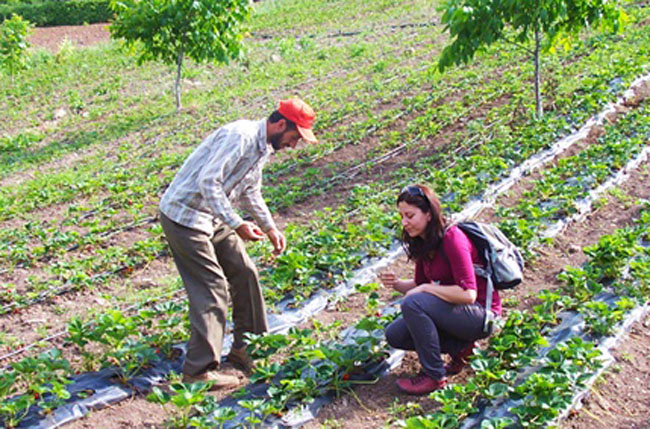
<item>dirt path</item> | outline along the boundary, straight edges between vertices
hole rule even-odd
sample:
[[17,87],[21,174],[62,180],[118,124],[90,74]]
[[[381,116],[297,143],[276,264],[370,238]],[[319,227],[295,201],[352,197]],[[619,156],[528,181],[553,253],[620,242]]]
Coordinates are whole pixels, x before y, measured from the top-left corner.
[[35,28],[33,33],[29,39],[30,43],[37,48],[44,48],[52,52],[56,52],[63,41],[67,39],[74,45],[80,47],[86,47],[111,40],[107,22],[87,25],[73,26],[43,27]]

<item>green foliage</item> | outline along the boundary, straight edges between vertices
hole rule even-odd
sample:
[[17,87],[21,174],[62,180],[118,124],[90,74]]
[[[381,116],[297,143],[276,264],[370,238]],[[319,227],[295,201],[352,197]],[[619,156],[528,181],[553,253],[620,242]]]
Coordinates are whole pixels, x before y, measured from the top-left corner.
[[160,60],[166,63],[177,65],[177,109],[180,109],[179,81],[183,58],[186,56],[197,62],[212,61],[223,63],[241,56],[242,24],[249,16],[249,0],[225,0],[221,1],[203,0],[156,0],[150,1],[128,0],[121,1],[111,0],[111,8],[117,15],[110,27],[111,37],[124,39],[128,47],[135,48],[136,44],[141,43],[139,62],[154,60]]
[[152,392],[146,397],[149,401],[160,404],[164,407],[171,403],[174,407],[174,411],[168,411],[170,415],[170,426],[177,428],[184,428],[189,426],[192,420],[191,414],[195,409],[201,408],[206,406],[207,391],[211,385],[203,383],[182,384],[184,383],[172,382],[169,387],[170,392],[162,390],[158,387],[154,387]]
[[[540,49],[551,50],[560,40],[568,50],[570,39],[576,37],[582,28],[599,24],[610,31],[619,31],[625,16],[616,3],[603,0],[552,0],[530,1],[502,0],[447,0],[439,9],[444,12],[441,21],[451,36],[452,42],[444,48],[439,59],[438,66],[440,72],[451,66],[469,62],[477,52],[494,43],[503,40],[519,45],[534,55],[535,77],[536,111],[539,120],[543,114],[540,85]],[[534,39],[534,49],[529,49],[525,46]]]
[[23,69],[27,66],[27,49],[29,45],[27,38],[31,30],[32,26],[29,22],[14,13],[11,18],[4,21],[0,26],[0,66],[6,70],[12,77],[19,71]]
[[[39,405],[44,415],[62,405],[71,396],[64,386],[70,383],[68,377],[70,369],[69,362],[63,358],[60,350],[53,349],[42,353],[35,357],[29,357],[12,364],[10,371],[6,371],[0,383],[0,393],[2,397],[0,401],[0,420],[9,427],[15,427],[27,414],[31,405]],[[27,392],[12,398],[16,391],[16,387],[20,384]]]
[[[392,237],[396,221],[393,215],[394,193],[404,179],[418,175],[418,180],[433,182],[453,211],[477,196],[489,185],[616,97],[625,85],[641,72],[648,57],[648,35],[634,28],[623,38],[602,36],[569,53],[550,58],[554,71],[553,116],[535,123],[520,119],[521,96],[509,96],[528,82],[519,69],[523,56],[506,50],[466,70],[455,69],[443,80],[431,72],[400,70],[401,56],[392,57],[386,38],[355,56],[318,37],[323,28],[312,29],[289,12],[283,16],[318,34],[296,41],[283,32],[280,49],[287,58],[308,48],[328,55],[318,61],[308,55],[293,57],[289,67],[297,77],[296,86],[309,82],[314,105],[321,106],[318,126],[335,144],[353,144],[374,134],[380,143],[367,154],[368,160],[407,141],[439,137],[441,130],[472,117],[447,143],[391,177],[340,195],[346,214],[336,208],[319,215],[309,214],[316,222],[292,227],[292,253],[287,259],[271,259],[267,241],[250,253],[265,265],[265,294],[274,293],[271,303],[287,295],[308,296],[320,287],[332,287],[370,255],[379,254]],[[134,69],[132,59],[119,57],[111,45],[75,52],[55,64],[52,56],[34,60],[16,85],[6,86],[5,107],[11,126],[0,140],[1,176],[48,164],[61,156],[103,141],[108,146],[68,168],[2,188],[0,217],[20,227],[0,229],[0,257],[8,266],[41,263],[44,256],[43,278],[34,278],[27,285],[32,296],[66,281],[66,287],[110,286],[104,273],[126,273],[115,266],[132,268],[158,254],[160,231],[150,233],[151,240],[111,247],[104,234],[117,230],[155,208],[151,201],[169,181],[187,154],[182,152],[217,123],[262,113],[270,95],[286,91],[287,68],[268,63],[269,52],[264,48],[251,52],[250,70],[227,68],[228,85],[215,85],[213,67],[193,67],[192,74],[204,87],[194,93],[197,113],[169,118],[158,94],[160,67]],[[433,417],[427,428],[455,424],[477,404],[475,398],[496,399],[512,393],[514,370],[533,361],[541,345],[538,337],[557,319],[556,310],[590,299],[602,287],[593,268],[573,275],[565,291],[545,293],[529,317],[516,313],[487,353],[475,356],[479,390],[453,391],[455,399],[445,399],[446,410],[454,411]],[[357,361],[378,350],[370,335],[363,338],[365,350],[343,349],[312,342],[321,334],[316,330],[260,342],[256,379],[269,383],[282,378],[279,356],[285,356],[291,380],[270,387],[278,401],[250,411],[251,420],[263,418],[268,406],[278,407],[295,397],[308,399],[325,388],[345,392],[356,381]],[[127,377],[157,354],[169,356],[169,345],[187,339],[186,304],[155,319],[116,317],[72,321],[66,341],[78,347],[87,363],[71,362],[75,369],[97,369],[100,364],[117,365]],[[509,225],[522,244],[536,240],[544,223],[566,214],[577,194],[566,175],[588,190],[598,183],[582,179],[592,174],[598,182],[631,155],[619,146],[600,153],[613,159],[597,168],[559,164],[558,176],[539,183],[545,206],[526,215],[503,216],[519,220]],[[278,174],[278,196],[264,190],[270,206],[280,208],[292,193],[299,202],[324,190],[321,184],[338,171],[338,165],[313,162],[334,150],[334,145],[320,145],[297,151],[268,167],[283,171],[297,161],[308,168],[305,174]],[[69,116],[52,130],[31,131],[33,117],[48,119],[61,101],[71,113],[80,102],[93,119],[87,123]],[[395,108],[378,114],[379,106],[398,97],[413,119],[404,130],[393,130]],[[30,212],[67,201],[73,203],[54,222],[34,216],[19,219]],[[19,421],[24,405],[33,403],[33,397],[19,396],[19,400],[0,403],[0,414]],[[4,398],[23,392],[23,374],[15,384],[7,374]],[[632,276],[649,278],[647,260],[630,263]],[[23,302],[25,293],[8,283],[6,302]],[[358,326],[374,332],[385,319],[374,316],[363,320]],[[378,315],[371,285],[358,290],[368,295],[368,310]],[[192,408],[203,415],[212,405],[209,394]],[[621,134],[645,134],[634,121]],[[432,89],[404,98],[406,90],[432,85]],[[197,122],[217,106],[225,106],[215,118]],[[523,213],[543,199],[527,195]],[[84,253],[62,258],[68,246],[78,246]],[[238,100],[244,96],[260,101],[240,109]],[[36,96],[43,93],[67,94],[63,100]],[[285,7],[307,6],[307,0],[280,3]],[[60,224],[90,233],[74,236]],[[492,421],[484,427],[509,426],[505,421]],[[286,27],[257,24],[267,32]],[[418,51],[429,49],[418,33]],[[622,301],[613,311],[629,307],[631,302]],[[337,122],[352,117],[354,121],[340,127]],[[142,287],[138,295],[153,296]],[[328,0],[342,7],[347,2]],[[280,45],[266,40],[259,45]],[[388,200],[380,194],[388,188]],[[128,331],[128,339],[116,334]],[[567,361],[563,357],[548,364]],[[619,85],[608,85],[615,78]]]
[[469,62],[478,51],[500,40],[510,40],[520,43],[526,43],[533,38],[535,30],[547,35],[545,45],[548,50],[563,37],[576,35],[585,26],[600,23],[609,30],[618,31],[624,19],[624,15],[615,2],[580,0],[548,0],[535,2],[510,0],[447,0],[441,8],[443,15],[441,21],[454,40],[445,47],[440,57],[438,65],[441,71],[451,66]]
[[117,15],[110,27],[112,37],[125,39],[128,46],[133,46],[138,41],[144,45],[139,57],[140,61],[159,60],[171,64],[175,64],[179,51],[198,62],[209,60],[224,62],[239,56],[241,52],[241,24],[249,17],[248,0],[229,0],[216,2],[207,0],[183,0],[179,1],[163,0],[148,1],[126,0],[112,2],[111,6]]
[[68,0],[64,1],[52,0],[28,2],[23,1],[7,4],[0,4],[0,21],[7,18],[14,13],[20,15],[39,26],[78,25],[89,23],[107,22],[111,18],[112,14],[109,5],[109,0]]
[[584,249],[586,255],[590,256],[600,270],[600,277],[603,279],[614,279],[620,276],[626,263],[626,258],[636,254],[639,250],[639,245],[636,244],[637,238],[635,231],[630,229],[626,230],[624,229],[610,235],[601,237],[596,245],[591,246]]

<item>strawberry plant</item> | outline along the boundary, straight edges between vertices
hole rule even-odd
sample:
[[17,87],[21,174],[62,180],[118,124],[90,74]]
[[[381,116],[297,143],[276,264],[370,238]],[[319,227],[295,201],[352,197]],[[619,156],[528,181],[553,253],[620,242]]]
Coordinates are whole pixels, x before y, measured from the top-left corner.
[[[542,291],[538,297],[543,302],[532,311],[511,311],[498,334],[491,336],[487,350],[477,351],[470,362],[475,374],[463,385],[448,385],[445,389],[432,393],[432,397],[442,404],[440,410],[424,417],[413,417],[404,422],[408,428],[433,427],[443,424],[457,428],[463,418],[476,411],[475,405],[480,398],[494,401],[512,399],[518,400],[510,410],[518,419],[516,424],[526,427],[545,427],[572,403],[574,390],[581,387],[601,365],[599,358],[601,353],[593,342],[587,342],[577,336],[573,336],[551,348],[542,357],[538,356],[541,347],[550,346],[543,334],[555,323],[559,310],[576,309],[584,315],[588,332],[598,337],[609,334],[625,313],[638,304],[633,299],[623,296],[614,307],[593,299],[597,291],[604,290],[598,255],[602,251],[609,255],[615,255],[612,260],[617,267],[624,267],[645,254],[645,248],[636,245],[647,229],[647,219],[633,228],[618,230],[608,236],[602,237],[592,250],[593,256],[583,268],[568,267],[560,277],[565,283],[562,290],[566,297],[552,291]],[[634,253],[610,251],[613,237],[626,237],[627,241],[619,244],[624,247],[636,249]],[[634,291],[633,296],[640,294],[642,281],[632,281],[627,289],[614,285],[619,290]],[[522,380],[519,370],[528,367],[535,368]],[[591,291],[585,293],[585,285],[590,285]],[[645,208],[639,218],[644,219]]]
[[[165,391],[158,387],[154,387],[152,392],[147,396],[147,400],[162,405],[170,417],[168,421],[173,428],[186,428],[192,422],[192,414],[196,407],[204,403],[209,386],[209,384],[201,383],[184,384],[179,382],[172,382],[169,386],[170,392]],[[174,407],[173,411],[168,410],[169,405]]]
[[512,412],[518,416],[521,427],[544,427],[558,416],[560,411],[569,406],[573,399],[573,392],[577,387],[581,387],[586,379],[601,365],[597,358],[601,353],[594,349],[594,344],[585,342],[578,337],[574,337],[550,351],[542,361],[540,370],[530,375],[525,382],[514,388],[513,397],[522,399],[523,404],[513,408]]
[[621,230],[616,234],[601,237],[596,245],[586,247],[584,251],[594,262],[594,266],[599,268],[600,272],[598,278],[604,280],[610,280],[618,278],[622,273],[626,259],[639,252],[640,249],[637,243],[637,237],[633,230]]

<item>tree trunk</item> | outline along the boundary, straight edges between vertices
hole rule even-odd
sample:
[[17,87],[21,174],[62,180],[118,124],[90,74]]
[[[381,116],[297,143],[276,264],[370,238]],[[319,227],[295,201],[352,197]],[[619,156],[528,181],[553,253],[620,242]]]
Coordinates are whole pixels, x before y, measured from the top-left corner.
[[182,64],[183,60],[183,51],[182,46],[179,50],[177,58],[177,71],[175,84],[175,88],[176,108],[177,114],[181,109],[181,88],[180,84]]
[[539,29],[535,29],[535,50],[534,54],[535,76],[535,90],[536,112],[537,119],[543,119],[543,108],[541,95],[540,62],[541,39]]

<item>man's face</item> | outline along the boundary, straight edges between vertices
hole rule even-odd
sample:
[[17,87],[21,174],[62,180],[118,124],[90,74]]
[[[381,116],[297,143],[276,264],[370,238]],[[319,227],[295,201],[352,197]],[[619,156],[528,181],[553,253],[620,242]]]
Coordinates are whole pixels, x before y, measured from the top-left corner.
[[269,140],[275,150],[280,150],[289,147],[294,148],[297,144],[301,138],[300,133],[296,130],[285,130],[286,131],[276,133],[270,136]]

